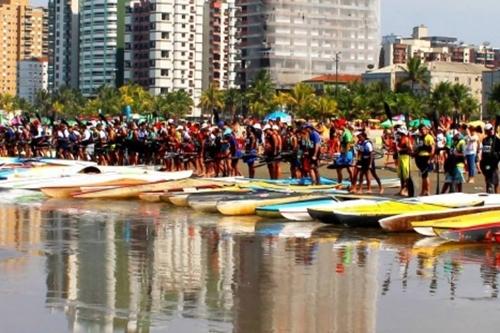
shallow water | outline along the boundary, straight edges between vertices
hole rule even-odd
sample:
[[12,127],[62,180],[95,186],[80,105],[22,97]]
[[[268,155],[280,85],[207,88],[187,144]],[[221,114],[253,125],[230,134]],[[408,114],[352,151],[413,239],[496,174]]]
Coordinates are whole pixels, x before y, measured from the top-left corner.
[[498,332],[500,310],[498,276],[500,268],[500,248],[493,245],[443,243],[436,239],[425,239],[413,234],[386,235],[376,230],[346,230],[333,228],[316,223],[267,223],[252,217],[234,218],[198,214],[188,209],[174,209],[167,205],[132,201],[43,200],[39,196],[11,195],[2,192],[0,196],[0,308],[1,332],[342,332]]

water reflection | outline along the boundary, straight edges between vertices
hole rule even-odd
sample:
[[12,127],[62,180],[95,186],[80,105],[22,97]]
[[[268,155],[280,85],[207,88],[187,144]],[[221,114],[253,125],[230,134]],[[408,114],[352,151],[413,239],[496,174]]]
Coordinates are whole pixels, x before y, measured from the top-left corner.
[[[270,223],[254,217],[232,218],[197,214],[189,210],[175,209],[162,204],[127,201],[108,202],[69,200],[47,200],[38,205],[18,205],[6,203],[0,205],[0,275],[8,277],[0,282],[0,292],[7,289],[14,280],[24,274],[34,258],[43,258],[43,270],[31,272],[33,279],[45,281],[44,288],[34,290],[52,312],[64,314],[67,332],[142,332],[171,330],[190,332],[208,331],[225,332],[372,332],[386,329],[387,300],[410,298],[413,292],[432,298],[445,295],[448,300],[481,300],[498,298],[498,271],[500,267],[500,250],[493,245],[447,243],[437,239],[423,239],[414,234],[387,235],[375,230],[347,230],[329,227],[318,223]],[[52,316],[41,310],[38,316]]]

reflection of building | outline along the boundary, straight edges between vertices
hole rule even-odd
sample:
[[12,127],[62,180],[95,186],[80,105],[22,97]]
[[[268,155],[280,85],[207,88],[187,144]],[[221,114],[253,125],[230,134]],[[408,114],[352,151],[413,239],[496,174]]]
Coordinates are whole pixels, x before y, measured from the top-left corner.
[[268,239],[260,241],[239,241],[240,253],[235,281],[235,331],[250,332],[376,332],[377,275],[378,262],[377,254],[370,252],[365,245],[349,246],[332,251],[331,244],[318,244],[313,241],[298,241],[290,246],[284,241],[275,240],[270,245]]

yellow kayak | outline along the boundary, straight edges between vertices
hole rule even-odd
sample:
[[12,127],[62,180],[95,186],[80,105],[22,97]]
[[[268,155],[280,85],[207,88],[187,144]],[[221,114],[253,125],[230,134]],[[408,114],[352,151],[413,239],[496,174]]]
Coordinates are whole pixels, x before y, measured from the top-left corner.
[[431,220],[420,222],[413,222],[412,225],[415,228],[427,227],[438,228],[451,228],[455,229],[464,228],[469,228],[491,224],[500,223],[500,207],[496,208],[498,209],[483,212],[466,214],[463,215]]

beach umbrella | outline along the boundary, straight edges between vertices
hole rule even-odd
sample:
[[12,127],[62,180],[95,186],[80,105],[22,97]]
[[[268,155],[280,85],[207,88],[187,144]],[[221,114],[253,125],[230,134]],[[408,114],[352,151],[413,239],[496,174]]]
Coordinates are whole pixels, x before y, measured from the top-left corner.
[[276,110],[266,116],[264,119],[265,122],[271,120],[275,121],[278,118],[280,118],[281,122],[284,122],[291,125],[292,119],[291,115],[290,115],[282,110]]
[[417,128],[418,127],[422,124],[428,127],[431,127],[431,121],[427,119],[415,119],[409,122],[409,127]]

